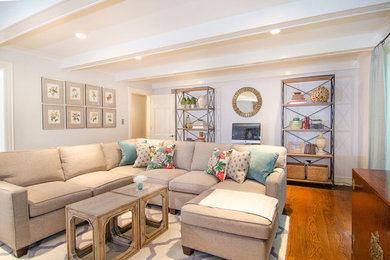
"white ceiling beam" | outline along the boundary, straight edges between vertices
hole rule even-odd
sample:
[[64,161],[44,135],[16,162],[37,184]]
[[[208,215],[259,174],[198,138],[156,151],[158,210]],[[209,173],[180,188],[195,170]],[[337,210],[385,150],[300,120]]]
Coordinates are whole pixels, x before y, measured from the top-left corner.
[[266,32],[275,28],[289,28],[324,21],[337,19],[369,13],[378,12],[386,10],[390,10],[390,1],[380,0],[370,0],[369,2],[364,0],[332,0],[324,1],[300,0],[240,15],[230,17],[162,34],[147,38],[89,52],[73,56],[63,60],[62,67],[66,69],[83,69],[130,59],[139,56],[147,56],[160,53],[173,51],[243,37]]
[[90,8],[107,1],[108,0],[68,0],[64,1],[58,1],[58,3],[54,5],[45,7],[43,5],[41,10],[37,10],[37,13],[31,15],[1,30],[0,31],[0,46],[12,40],[37,30],[54,23],[60,20],[71,16],[79,12]]
[[244,52],[228,55],[203,59],[180,62],[167,64],[135,70],[120,72],[115,75],[115,79],[119,81],[137,81],[176,76],[186,74],[206,72],[237,68],[264,64],[268,63],[286,61],[305,58],[317,57],[334,54],[339,54],[366,51],[371,49],[374,44],[375,33],[346,36],[339,38],[325,38],[322,40],[308,42],[292,45],[288,44],[277,48],[261,49],[249,52]]

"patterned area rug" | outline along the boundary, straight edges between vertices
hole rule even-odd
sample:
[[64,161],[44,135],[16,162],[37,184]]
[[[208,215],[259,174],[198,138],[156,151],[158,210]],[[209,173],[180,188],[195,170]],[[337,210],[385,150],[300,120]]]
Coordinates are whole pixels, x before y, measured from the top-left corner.
[[[169,214],[169,229],[154,240],[132,257],[131,260],[173,259],[188,260],[203,259],[212,260],[220,258],[211,255],[196,251],[192,256],[187,256],[183,254],[180,239],[180,214],[174,215]],[[18,259],[37,259],[41,260],[66,259],[66,240],[65,231],[64,231],[31,245],[27,255]],[[287,247],[289,224],[289,216],[283,215],[280,222],[275,240],[271,251],[270,260],[280,260],[285,259]],[[91,242],[91,232],[88,225],[82,225],[77,227],[78,240],[77,244],[81,248]],[[0,260],[17,259],[12,255],[12,251],[7,246],[0,242]],[[119,225],[129,221],[130,218],[125,217],[119,221]],[[155,213],[149,211],[147,215],[153,216]],[[107,252],[108,255],[111,249]],[[87,257],[86,259],[91,259]]]

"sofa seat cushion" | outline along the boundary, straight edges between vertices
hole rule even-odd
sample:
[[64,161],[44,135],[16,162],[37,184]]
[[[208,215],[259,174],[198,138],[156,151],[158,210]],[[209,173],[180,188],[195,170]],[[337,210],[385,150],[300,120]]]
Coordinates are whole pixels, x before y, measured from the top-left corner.
[[144,173],[143,175],[147,176],[148,179],[145,181],[147,182],[165,185],[168,185],[170,181],[188,172],[186,170],[178,169],[152,169],[154,170],[149,170]]
[[248,213],[237,211],[201,206],[197,204],[210,194],[213,190],[207,190],[185,204],[181,210],[181,221],[186,224],[233,234],[260,239],[269,239],[272,233],[273,224],[278,214],[276,208],[273,209],[274,213],[272,221],[260,216]]
[[199,194],[208,189],[214,185],[218,183],[218,179],[215,176],[207,174],[202,171],[192,171],[176,178],[169,182],[169,190],[172,191],[188,193],[195,194]]
[[127,185],[132,183],[132,176],[126,176],[121,174],[104,171],[96,171],[98,172],[93,172],[85,174],[69,179],[67,182],[76,184],[85,187],[89,188],[93,191],[93,196]]
[[144,173],[146,170],[146,168],[134,168],[133,165],[125,165],[127,166],[122,166],[116,167],[110,170],[109,173],[113,173],[128,176],[135,177],[136,175]]
[[92,196],[91,190],[85,187],[80,186],[73,183],[69,183],[61,181],[57,181],[53,182],[50,182],[38,184],[26,187],[28,196],[28,200],[29,212],[30,217],[34,217],[63,208],[64,207],[69,204],[88,198]]
[[210,188],[213,189],[224,189],[237,191],[248,192],[256,193],[261,194],[266,194],[266,186],[254,180],[251,180],[247,179],[241,184],[240,184],[235,181],[231,179],[227,179],[224,181],[219,183],[212,187]]

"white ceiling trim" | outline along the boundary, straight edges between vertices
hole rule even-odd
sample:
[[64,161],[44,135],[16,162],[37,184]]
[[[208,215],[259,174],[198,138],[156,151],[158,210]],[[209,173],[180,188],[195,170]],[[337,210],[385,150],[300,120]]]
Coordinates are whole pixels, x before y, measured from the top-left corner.
[[280,47],[269,49],[260,49],[255,51],[202,59],[185,62],[167,64],[146,68],[121,72],[115,75],[115,79],[119,81],[127,80],[128,81],[135,81],[148,80],[156,78],[170,77],[187,74],[215,71],[229,69],[258,65],[275,62],[286,61],[305,58],[319,57],[329,55],[366,51],[372,49],[373,44],[374,33],[366,34],[354,35],[337,38],[314,41],[292,45],[287,45]]
[[63,1],[53,6],[47,8],[18,22],[0,31],[0,45],[4,44],[14,39],[44,27],[69,16],[86,9],[90,8],[99,4],[108,1],[106,0],[66,0],[68,1]]
[[290,28],[323,21],[332,20],[369,13],[390,10],[390,5],[389,1],[381,0],[372,0],[369,2],[362,0],[331,0],[325,1],[301,0],[248,13],[234,16],[218,20],[147,38],[110,47],[92,51],[64,59],[62,63],[62,68],[75,70],[89,68],[130,59],[139,56],[146,56],[209,44],[228,40],[267,32],[272,29],[277,28]]

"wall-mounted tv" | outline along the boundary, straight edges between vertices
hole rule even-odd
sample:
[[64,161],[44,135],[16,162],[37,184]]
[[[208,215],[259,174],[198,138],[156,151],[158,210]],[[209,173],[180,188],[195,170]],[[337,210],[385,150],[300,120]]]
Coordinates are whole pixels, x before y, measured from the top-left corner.
[[249,143],[247,144],[255,143],[259,144],[261,139],[261,124],[259,123],[233,123],[232,126],[232,143]]

